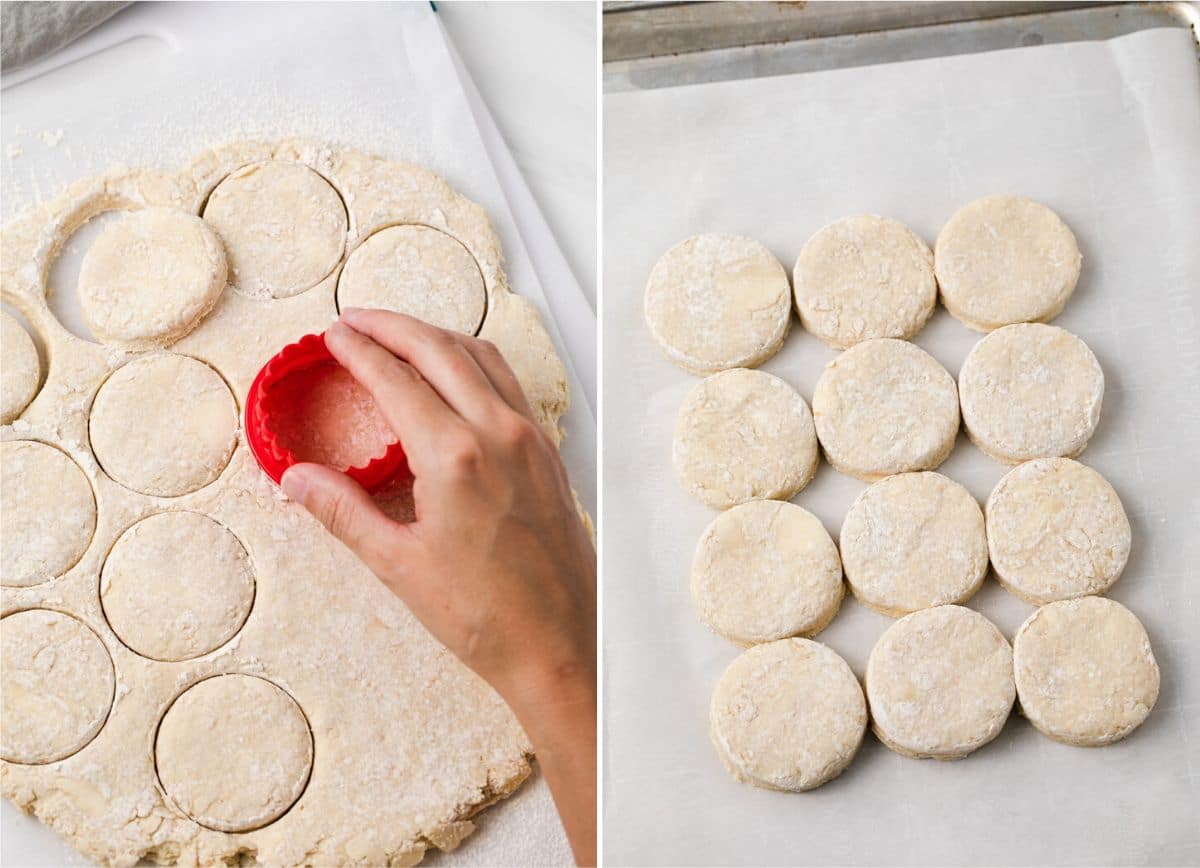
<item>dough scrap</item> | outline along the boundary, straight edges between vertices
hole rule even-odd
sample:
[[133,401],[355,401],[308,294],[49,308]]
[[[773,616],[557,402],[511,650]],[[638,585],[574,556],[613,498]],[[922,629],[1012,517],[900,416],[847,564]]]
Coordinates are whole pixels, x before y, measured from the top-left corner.
[[933,254],[926,243],[900,221],[871,214],[841,219],[819,230],[805,244],[794,267],[794,292],[800,319],[805,329],[836,349],[845,349],[862,341],[877,338],[910,339],[926,324],[937,302],[937,286],[933,269]]
[[17,320],[6,312],[0,311],[0,424],[7,424],[20,415],[37,393],[41,374],[41,366],[36,347],[31,337]]
[[997,628],[981,614],[962,606],[950,605],[917,611],[896,621],[881,635],[869,657],[865,680],[873,732],[893,751],[916,758],[960,759],[994,739],[1004,727],[1015,698],[1012,648]]
[[1023,713],[1038,730],[1057,741],[1078,746],[1103,746],[1123,739],[1144,722],[1158,699],[1161,676],[1145,630],[1138,618],[1123,605],[1103,597],[1087,596],[1051,603],[1039,609],[1019,628],[1014,641],[1014,662],[1016,685]]
[[798,635],[810,637],[820,632],[836,615],[843,596],[842,571],[837,549],[820,520],[806,510],[786,502],[759,500],[738,505],[718,516],[703,533],[694,556],[691,577],[692,596],[702,620],[717,633],[743,646]]

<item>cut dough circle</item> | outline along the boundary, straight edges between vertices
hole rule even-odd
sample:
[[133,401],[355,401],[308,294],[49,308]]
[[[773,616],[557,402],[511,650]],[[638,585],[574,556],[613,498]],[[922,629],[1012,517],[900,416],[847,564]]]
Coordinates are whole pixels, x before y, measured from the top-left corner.
[[1119,579],[1129,557],[1132,535],[1130,524],[1117,493],[1103,476],[1093,469],[1069,458],[1038,459],[1018,466],[1001,479],[986,502],[987,535],[991,561],[999,582],[1017,597],[1035,606],[1058,600],[1105,592]]
[[121,641],[141,656],[164,661],[178,661],[200,656],[224,644],[239,630],[249,614],[255,591],[254,575],[245,548],[227,528],[202,514],[181,511],[155,514],[136,523],[119,537],[104,563],[100,583],[101,600],[106,619]]
[[348,225],[345,206],[335,189],[316,172],[302,164],[282,161],[262,161],[243,167],[220,182],[210,196],[202,215],[224,242],[232,284],[247,295],[258,298],[295,296],[320,282],[334,270],[345,248]]
[[791,324],[791,295],[787,274],[773,254],[759,242],[742,236],[707,234],[689,238],[669,249],[653,268],[646,287],[644,301],[645,319],[655,340],[670,360],[691,372],[702,375],[737,367],[754,367],[772,357],[782,345]]
[[982,198],[966,205],[950,218],[935,243],[935,270],[944,306],[958,319],[972,329],[986,332],[1011,323],[1048,321],[1059,314],[1075,288],[1080,275],[1082,259],[1075,236],[1057,214],[1036,201],[1008,194]]
[[949,605],[918,611],[897,621],[883,633],[869,656],[865,682],[873,730],[883,743],[900,754],[917,758],[960,759],[994,739],[1004,727],[1015,698],[1012,649],[997,627],[982,615],[962,606]]
[[152,207],[130,213],[108,226],[84,256],[77,284],[82,312],[93,334],[100,340],[138,349],[167,345],[189,333],[214,306],[224,288],[227,275],[225,253],[218,237],[199,217],[176,208]]
[[688,394],[680,408],[674,432],[673,464],[684,487],[713,509],[723,509],[755,499],[786,500],[804,488],[813,477],[818,462],[817,441],[811,413],[803,398],[783,380],[761,371],[734,369],[707,377]]
[[89,433],[94,454],[104,471],[119,483],[135,491],[153,496],[174,497],[195,491],[215,479],[228,462],[235,445],[238,421],[237,406],[227,385],[211,367],[191,357],[168,353],[140,357],[121,367],[102,384],[94,400],[89,421]]
[[1073,458],[1083,451],[1098,425],[1104,390],[1104,375],[1094,354],[1080,338],[1058,327],[1034,323],[1012,325],[996,330],[979,341],[967,356],[960,371],[959,387],[964,425],[971,440],[985,453],[1003,463],[1013,464],[1035,458],[1063,456]]
[[819,519],[807,510],[786,502],[760,500],[738,505],[718,516],[703,533],[694,556],[691,575],[692,597],[702,620],[717,633],[737,643],[746,645],[798,635],[811,636],[821,631],[836,615],[843,596],[841,565],[836,546]]
[[933,254],[926,243],[900,221],[870,214],[842,219],[819,230],[805,244],[794,267],[794,291],[799,316],[804,328],[832,347],[843,350],[864,340],[879,338],[911,338],[926,324],[937,302],[937,286],[933,269]]
[[0,489],[3,505],[3,561],[2,584],[11,587],[27,587],[40,584],[65,573],[79,561],[90,543],[96,526],[97,510],[91,483],[77,463],[59,449],[37,441],[7,441],[0,445]]
[[848,511],[840,533],[840,546],[846,578],[855,597],[873,610],[894,617],[937,606],[966,602],[979,588],[987,575],[988,549],[983,513],[972,495],[960,484],[938,473],[929,471],[894,475],[873,484],[858,497]]
[[725,671],[713,695],[710,711],[710,735],[720,757],[735,779],[764,788],[788,791],[811,790],[837,777],[851,762],[861,745],[867,722],[867,707],[861,687],[847,663],[827,646],[807,639],[789,638],[755,646],[741,654]]
[[0,704],[4,726],[0,730],[0,753],[5,761],[26,764],[42,764],[57,761],[78,752],[96,737],[106,720],[114,698],[115,678],[111,657],[96,633],[73,617],[47,609],[26,609],[0,619],[0,643],[4,665],[0,669]]
[[812,401],[817,436],[828,460],[839,471],[868,482],[897,473],[933,469],[942,463],[953,449],[959,425],[958,397],[953,378],[933,357],[912,343],[894,339],[875,339],[858,344],[829,363],[818,380]]
[[179,696],[163,716],[155,742],[155,762],[162,787],[178,808],[200,825],[223,832],[242,832],[266,826],[288,811],[304,791],[313,764],[313,740],[306,718],[292,696],[264,678],[238,674],[213,676],[194,685]]
[[36,347],[31,337],[17,320],[6,312],[0,311],[0,424],[7,424],[20,415],[32,400],[38,389],[41,374],[40,363]]
[[482,324],[486,306],[486,291],[482,275],[475,259],[461,243],[446,233],[423,225],[402,225],[386,228],[372,235],[351,253],[339,277],[337,295],[339,309],[351,307],[387,309],[410,315],[439,327],[474,335]]
[[1160,673],[1144,627],[1135,615],[1119,603],[1103,597],[1089,596],[1047,604],[1034,613],[1019,629],[1013,643],[1016,685],[1023,713],[1039,731],[1060,742],[1082,746],[1103,746],[1124,738],[1144,722],[1156,702],[1160,686]]

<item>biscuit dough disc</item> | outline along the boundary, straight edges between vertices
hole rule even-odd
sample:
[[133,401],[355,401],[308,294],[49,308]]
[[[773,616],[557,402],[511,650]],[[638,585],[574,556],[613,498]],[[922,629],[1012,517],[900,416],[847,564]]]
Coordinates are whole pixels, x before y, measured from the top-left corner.
[[702,620],[717,633],[737,643],[746,645],[797,635],[813,636],[825,627],[837,613],[843,594],[841,566],[836,546],[819,519],[806,510],[786,502],[759,500],[739,505],[719,515],[703,533],[694,557],[691,576],[692,595]]
[[800,319],[805,329],[836,349],[845,349],[864,340],[879,338],[910,338],[920,330],[933,312],[937,299],[937,285],[933,273],[933,252],[916,234],[896,220],[873,215],[844,218],[821,229],[805,243],[794,268],[794,292]]
[[80,269],[78,289],[82,311],[92,333],[101,340],[133,348],[144,348],[169,344],[189,333],[214,306],[224,288],[227,274],[224,250],[219,239],[201,219],[185,211],[166,207],[153,207],[131,213],[107,227],[85,255]]
[[1014,662],[1016,685],[1023,713],[1039,731],[1060,742],[1082,746],[1104,746],[1126,737],[1146,719],[1158,698],[1161,677],[1145,629],[1137,617],[1121,604],[1103,597],[1089,596],[1047,604],[1034,613],[1019,629],[1014,640]]
[[707,377],[688,394],[680,408],[676,422],[673,447],[673,464],[683,485],[707,505],[718,510],[756,499],[786,500],[805,487],[814,475],[817,464],[817,441],[811,413],[803,398],[782,380],[764,372],[736,368]]
[[1035,606],[1058,600],[1105,592],[1121,576],[1131,548],[1131,527],[1117,493],[1098,471],[1070,459],[1055,458],[1030,461],[1011,470],[996,486],[986,502],[987,533],[991,562],[1001,584],[1014,595]]
[[652,336],[671,361],[695,374],[707,374],[731,368],[757,366],[779,351],[790,326],[791,297],[787,274],[773,254],[759,242],[740,236],[709,234],[691,237],[669,249],[652,269],[645,291],[644,314]]
[[236,537],[220,523],[200,514],[180,511],[155,514],[133,525],[120,536],[107,557],[100,579],[101,601],[107,621],[123,643],[142,656],[162,661],[177,661],[199,656],[224,644],[239,630],[249,613],[256,587],[248,555]]
[[313,759],[313,739],[304,713],[289,694],[265,679],[232,673],[203,680],[186,690],[168,709],[161,722],[155,742],[155,762],[162,787],[178,808],[199,824],[218,831],[239,832],[259,828],[279,818],[299,799],[308,781]]
[[103,383],[94,400],[89,421],[89,433],[94,454],[104,471],[118,483],[144,494],[167,497],[182,495],[197,490],[218,476],[227,463],[235,446],[238,416],[234,399],[223,379],[206,364],[184,355],[160,353],[137,358],[120,368]]
[[952,480],[933,471],[889,476],[866,489],[849,508],[840,533],[840,547],[846,576],[855,597],[874,610],[895,618],[922,609],[966,601],[980,588],[988,569],[988,551],[983,512],[968,490]]
[[1082,258],[1074,234],[1052,210],[1035,201],[1017,196],[997,195],[973,201],[954,214],[940,233],[935,246],[935,269],[943,303],[952,314],[971,329],[989,331],[1011,323],[1047,321],[1059,314],[1073,291],[1080,275]]
[[0,311],[0,424],[7,424],[20,415],[36,394],[40,379],[40,362],[35,345],[31,337],[16,319],[6,312]]
[[894,339],[876,339],[858,344],[829,363],[818,380],[812,399],[817,436],[828,460],[837,470],[867,482],[897,473],[933,469],[942,463],[953,449],[959,425],[958,397],[953,378],[933,357],[912,343]]
[[387,309],[410,315],[439,327],[474,335],[478,331],[485,313],[486,293],[482,275],[474,258],[462,244],[446,233],[422,225],[403,225],[386,228],[372,235],[351,253],[339,277],[337,296],[339,309],[354,307]]
[[202,214],[224,243],[232,284],[248,295],[255,297],[290,297],[310,288],[330,274],[340,259],[346,242],[348,224],[345,206],[335,189],[315,171],[301,164],[282,161],[263,161],[246,166],[230,174],[213,191]]
[[103,727],[112,704],[116,679],[109,653],[93,631],[75,618],[47,609],[25,609],[0,619],[3,666],[0,670],[0,705],[4,727],[0,727],[0,753],[5,761],[27,764],[46,764],[74,754],[90,742]]
[[981,614],[962,606],[949,605],[918,611],[898,620],[882,634],[869,656],[865,680],[873,730],[886,746],[901,754],[917,758],[960,759],[995,738],[1003,728],[1015,699],[1012,648],[997,628]]
[[7,441],[0,445],[0,490],[3,506],[3,551],[2,584],[11,587],[26,587],[40,584],[65,573],[79,561],[91,541],[96,525],[96,503],[90,482],[80,467],[60,449],[35,441]]
[[710,735],[720,757],[735,779],[764,788],[789,791],[811,790],[835,778],[849,765],[861,745],[867,722],[867,708],[861,687],[847,663],[827,646],[807,639],[789,638],[755,646],[741,654],[725,671],[713,695],[710,710]]
[[1104,375],[1094,354],[1080,338],[1058,327],[1034,323],[1013,325],[999,329],[979,341],[967,356],[960,371],[959,387],[964,425],[972,441],[983,451],[1000,462],[1014,464],[1034,458],[1062,456],[1075,457],[1084,450],[1099,421],[1104,389]]

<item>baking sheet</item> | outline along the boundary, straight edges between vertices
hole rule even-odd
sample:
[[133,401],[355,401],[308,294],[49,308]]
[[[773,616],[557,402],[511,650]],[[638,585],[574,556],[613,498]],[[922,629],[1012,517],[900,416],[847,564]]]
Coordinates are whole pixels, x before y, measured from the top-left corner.
[[[1200,860],[1200,477],[1200,175],[1200,76],[1190,33],[1163,28],[1104,42],[1057,45],[843,70],[606,95],[605,102],[604,505],[604,855],[608,864],[902,864],[1197,864]],[[738,650],[703,627],[690,602],[688,575],[694,544],[714,514],[682,491],[669,464],[676,409],[697,379],[670,365],[654,346],[641,316],[642,286],[656,259],[674,242],[698,232],[737,232],[761,239],[790,270],[804,241],[828,221],[868,211],[900,218],[931,243],[944,222],[963,203],[999,191],[1033,196],[1057,210],[1077,233],[1085,259],[1079,288],[1056,323],[1082,336],[1095,351],[1108,378],[1101,423],[1082,460],[1100,470],[1119,490],[1133,526],[1133,553],[1111,595],[1143,618],[1163,672],[1161,698],[1147,722],[1125,742],[1097,750],[1053,743],[1015,713],[997,740],[959,763],[901,758],[870,736],[844,776],[806,795],[773,793],[738,784],[724,771],[707,738],[710,690]],[[847,599],[838,618],[818,637],[843,655],[861,679],[869,651],[890,620]],[[822,367],[836,354],[795,325],[783,350],[763,368],[787,380],[809,400]],[[793,500],[819,516],[835,539],[848,505],[866,486],[822,464],[811,486]],[[941,309],[915,340],[954,374],[978,338]],[[982,500],[1006,470],[961,439],[942,470]],[[970,604],[992,618],[1010,639],[1032,608],[1003,592],[991,577]]]

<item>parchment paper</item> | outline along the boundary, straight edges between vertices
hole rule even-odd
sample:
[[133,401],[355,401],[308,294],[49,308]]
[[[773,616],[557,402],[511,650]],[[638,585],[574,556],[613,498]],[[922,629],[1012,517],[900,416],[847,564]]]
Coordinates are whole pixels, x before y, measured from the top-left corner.
[[[1157,30],[1106,42],[1050,46],[847,70],[608,95],[605,99],[604,556],[605,859],[613,865],[653,864],[1196,864],[1200,859],[1200,461],[1200,172],[1200,82],[1194,44],[1185,31]],[[1111,594],[1144,620],[1163,673],[1161,696],[1147,722],[1128,741],[1096,750],[1051,742],[1015,713],[997,740],[961,762],[903,759],[870,736],[844,776],[807,794],[780,794],[738,784],[724,771],[708,740],[707,713],[712,686],[739,651],[704,627],[693,612],[687,580],[694,544],[714,514],[684,493],[669,464],[675,412],[696,379],[668,363],[649,338],[641,313],[643,284],[656,259],[676,241],[699,232],[739,232],[763,240],[790,270],[806,238],[842,215],[873,212],[902,219],[930,242],[959,205],[997,191],[1033,196],[1057,210],[1077,233],[1085,257],[1081,285],[1056,323],[1081,335],[1096,352],[1108,379],[1100,427],[1082,458],[1112,481],[1129,512],[1135,538],[1130,563]],[[846,657],[860,679],[873,642],[891,622],[848,599],[834,623],[818,637]],[[836,355],[795,324],[783,351],[765,366],[810,397],[823,365]],[[812,485],[793,500],[818,515],[836,540],[848,504],[866,486],[822,464]],[[940,310],[915,340],[956,375],[965,355],[980,337]],[[961,439],[942,471],[983,499],[1006,470]],[[970,604],[995,621],[1009,638],[1032,609],[989,580]]]

